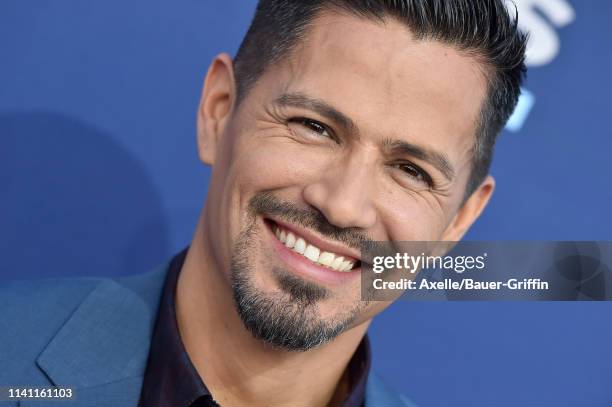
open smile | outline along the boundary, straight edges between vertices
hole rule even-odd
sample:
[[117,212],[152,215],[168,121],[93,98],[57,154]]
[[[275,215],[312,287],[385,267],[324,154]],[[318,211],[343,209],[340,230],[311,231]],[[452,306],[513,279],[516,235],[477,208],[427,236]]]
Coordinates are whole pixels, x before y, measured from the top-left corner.
[[310,278],[328,283],[342,283],[359,275],[360,267],[360,262],[354,251],[336,242],[329,242],[315,236],[309,231],[281,221],[266,219],[265,223],[272,236],[273,246],[281,258],[289,267],[292,271]]

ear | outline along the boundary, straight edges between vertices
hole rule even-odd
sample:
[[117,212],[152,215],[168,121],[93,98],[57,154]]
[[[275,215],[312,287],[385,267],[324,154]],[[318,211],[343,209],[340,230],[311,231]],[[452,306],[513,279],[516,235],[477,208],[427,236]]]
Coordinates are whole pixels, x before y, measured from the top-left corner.
[[495,181],[493,177],[489,175],[470,196],[462,206],[444,232],[442,240],[447,241],[459,241],[480,215],[486,206],[493,193],[495,186]]
[[232,59],[228,54],[223,53],[216,56],[209,67],[204,83],[197,119],[197,137],[199,157],[202,162],[209,165],[214,164],[220,138],[224,132],[232,112],[233,105],[235,98],[235,84]]

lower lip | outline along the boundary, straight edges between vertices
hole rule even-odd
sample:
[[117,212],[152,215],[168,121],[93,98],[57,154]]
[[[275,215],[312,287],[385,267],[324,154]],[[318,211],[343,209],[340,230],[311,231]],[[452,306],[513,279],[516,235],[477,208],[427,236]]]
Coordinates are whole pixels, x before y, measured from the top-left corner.
[[287,264],[290,271],[305,278],[330,285],[338,285],[345,284],[353,280],[359,276],[361,271],[360,267],[355,268],[348,272],[340,272],[314,263],[305,257],[286,247],[276,236],[273,229],[273,224],[268,221],[264,222],[272,241],[273,248],[283,262]]

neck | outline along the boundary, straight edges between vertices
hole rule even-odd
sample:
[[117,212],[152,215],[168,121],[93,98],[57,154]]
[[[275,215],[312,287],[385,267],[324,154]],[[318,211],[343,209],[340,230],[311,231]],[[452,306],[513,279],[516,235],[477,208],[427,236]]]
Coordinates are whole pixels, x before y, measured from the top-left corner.
[[324,406],[337,404],[343,397],[347,387],[347,375],[343,374],[352,356],[366,332],[367,322],[344,332],[331,342],[315,349],[304,352],[295,352],[274,348],[253,337],[243,324],[235,308],[230,282],[214,259],[200,222],[179,277],[176,299],[177,320],[181,337],[187,352],[197,371],[216,400],[223,405],[241,406],[260,405]]

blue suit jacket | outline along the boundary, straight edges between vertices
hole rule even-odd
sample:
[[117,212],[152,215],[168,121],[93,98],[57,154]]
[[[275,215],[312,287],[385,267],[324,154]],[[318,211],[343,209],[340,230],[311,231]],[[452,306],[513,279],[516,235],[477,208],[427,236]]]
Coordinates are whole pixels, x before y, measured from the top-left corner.
[[[153,327],[168,265],[144,274],[114,279],[105,278],[51,279],[32,281],[16,281],[4,283],[0,288],[0,386],[45,386],[72,387],[75,391],[75,401],[58,402],[63,406],[95,406],[132,407],[137,405],[144,374]],[[370,373],[366,389],[366,407],[415,406],[406,399],[391,390],[374,374]],[[26,400],[18,402],[0,402],[1,406],[50,406],[49,401]]]

